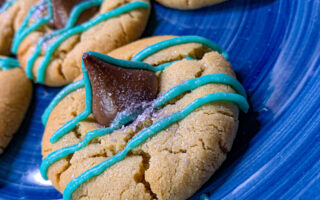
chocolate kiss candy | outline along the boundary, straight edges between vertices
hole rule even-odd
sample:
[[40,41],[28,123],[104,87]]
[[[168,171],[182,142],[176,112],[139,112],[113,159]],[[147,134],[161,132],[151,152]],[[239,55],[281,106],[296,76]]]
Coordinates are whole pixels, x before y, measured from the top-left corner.
[[[70,13],[73,7],[78,4],[86,0],[52,0],[53,12],[53,20],[54,26],[57,30],[58,29],[64,28],[67,23],[69,16]],[[82,12],[77,21],[77,25],[83,23],[95,15],[98,10],[99,7],[96,6]]]
[[154,72],[140,69],[130,69],[121,67],[104,61],[92,55],[85,53],[83,56],[83,60],[89,75],[92,89],[92,108],[95,119],[102,125],[109,126],[118,114],[123,111],[128,112],[129,115],[144,104],[151,101],[157,97],[158,89],[158,80]]

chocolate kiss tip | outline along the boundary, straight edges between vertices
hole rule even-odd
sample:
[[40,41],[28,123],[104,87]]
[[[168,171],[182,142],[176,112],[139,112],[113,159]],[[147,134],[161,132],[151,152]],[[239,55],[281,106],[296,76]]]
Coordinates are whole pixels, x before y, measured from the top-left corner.
[[91,56],[89,54],[85,52],[82,56],[82,58],[84,61],[85,62],[87,61],[85,60],[91,59],[89,57]]
[[114,64],[106,62],[92,55],[85,53],[82,58],[88,72],[92,90],[92,111],[95,118],[101,125],[108,126],[110,125],[118,113],[127,110],[131,111],[145,103],[151,101],[157,97],[158,89],[158,80],[154,72],[140,69],[130,69],[118,66]]
[[[70,13],[71,12],[73,7],[78,4],[88,0],[52,0],[53,12],[53,24],[56,29],[59,29],[64,28],[68,21]],[[77,25],[83,23],[95,15],[98,10],[98,6],[95,6],[84,11],[79,17],[77,21]]]

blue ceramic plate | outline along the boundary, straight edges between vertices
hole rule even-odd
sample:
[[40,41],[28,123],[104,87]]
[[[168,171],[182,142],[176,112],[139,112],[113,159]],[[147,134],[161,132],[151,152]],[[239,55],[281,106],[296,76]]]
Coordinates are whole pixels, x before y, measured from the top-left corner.
[[[230,59],[238,75],[248,92],[252,108],[248,115],[241,115],[241,125],[232,151],[227,160],[221,168],[203,187],[192,199],[198,199],[204,193],[211,199],[320,199],[320,56],[320,0],[232,0],[223,4],[195,11],[179,11],[165,8],[157,4],[154,5],[153,12],[145,36],[166,34],[187,35],[200,35],[214,40],[230,53]],[[50,101],[59,90],[36,85],[33,102],[23,126],[0,159],[0,199],[61,199],[61,195],[47,182],[42,179],[39,173],[41,147],[40,143],[44,127],[40,122],[41,114]]]

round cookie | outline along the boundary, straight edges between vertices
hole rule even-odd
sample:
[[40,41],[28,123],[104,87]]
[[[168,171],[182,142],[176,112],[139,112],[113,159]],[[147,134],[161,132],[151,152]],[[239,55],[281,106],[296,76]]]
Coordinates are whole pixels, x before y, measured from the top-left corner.
[[189,10],[196,9],[212,5],[217,4],[228,0],[155,0],[159,3],[165,6],[172,8],[184,10]]
[[139,38],[144,30],[148,19],[150,8],[149,0],[72,0],[68,1],[58,0],[40,0],[29,12],[19,30],[15,35],[12,47],[12,51],[17,54],[17,56],[28,77],[36,82],[50,86],[61,86],[72,82],[75,78],[81,74],[81,56],[86,51],[96,51],[102,53],[106,53]]
[[19,65],[18,61],[14,59],[10,58],[0,57],[0,152],[1,154],[10,141],[13,135],[18,129],[26,113],[29,106],[32,94],[32,85],[30,80],[26,78],[25,74],[22,69],[18,67]]
[[41,173],[44,178],[49,178],[56,189],[63,193],[65,199],[186,199],[195,193],[221,165],[231,147],[237,131],[239,107],[246,112],[248,108],[245,91],[236,79],[230,63],[226,60],[227,54],[213,42],[197,36],[174,37],[169,35],[142,39],[110,52],[108,56],[94,52],[86,52],[83,57],[83,75],[60,92],[44,113],[43,122],[46,126],[42,143],[43,161],[41,165]]
[[14,34],[18,29],[32,6],[35,5],[38,0],[0,0],[0,34],[0,55],[10,55],[11,53],[11,47]]

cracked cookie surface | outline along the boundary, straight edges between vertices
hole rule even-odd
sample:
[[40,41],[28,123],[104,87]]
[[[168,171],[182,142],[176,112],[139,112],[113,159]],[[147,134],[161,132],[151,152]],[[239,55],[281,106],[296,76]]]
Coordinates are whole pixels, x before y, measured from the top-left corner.
[[[82,184],[73,194],[72,199],[186,199],[196,192],[210,177],[226,158],[226,154],[231,148],[238,126],[238,116],[239,110],[235,104],[224,102],[217,102],[204,105],[194,111],[184,119],[173,124],[130,152],[125,159],[112,166],[99,175]],[[67,184],[73,179],[92,167],[109,158],[124,149],[130,139],[160,119],[182,109],[195,100],[211,93],[222,92],[236,93],[229,85],[217,84],[207,84],[175,98],[157,112],[146,112],[131,124],[110,134],[94,139],[84,148],[56,162],[49,167],[47,174],[56,189],[63,192]],[[157,74],[159,81],[159,87],[160,95],[187,80],[204,76],[209,74],[222,73],[235,77],[231,64],[221,55],[198,43],[188,43],[167,48],[146,58],[144,62],[154,65],[158,65],[167,62],[179,60]],[[64,124],[82,112],[85,107],[85,92],[83,88],[70,94],[58,103],[52,112],[47,123],[42,143],[42,153],[44,158],[52,152],[64,147],[79,143],[89,131],[95,130],[101,127],[91,114],[87,119],[80,122],[78,126],[55,143],[49,143],[50,136]],[[158,42],[172,38],[172,36],[160,36],[140,40],[110,52],[109,55],[116,58],[129,60],[140,51],[148,46]],[[188,55],[199,60],[190,60],[182,59]]]
[[[31,57],[34,56],[38,40],[57,30],[54,29],[51,24],[46,24],[27,35],[21,42],[17,51],[18,58],[22,66],[33,79],[40,83],[51,86],[61,86],[72,82],[81,72],[81,56],[86,51],[96,51],[102,53],[107,53],[114,49],[124,45],[139,38],[145,27],[148,19],[150,8],[150,4],[147,8],[138,8],[103,21],[92,27],[80,33],[71,36],[67,38],[56,48],[51,56],[46,56],[47,51],[51,44],[55,42],[54,38],[44,43],[41,47],[42,48],[39,54],[33,62],[31,62]],[[94,18],[131,3],[138,2],[137,0],[104,0],[101,5],[97,14],[88,21],[94,20]],[[40,67],[47,58],[50,61],[45,66],[44,77],[45,77],[43,81],[38,81]],[[139,2],[150,2],[147,0],[141,0]],[[30,64],[30,72],[27,71]]]
[[199,8],[208,6],[220,3],[228,0],[155,0],[158,2],[168,7],[173,8],[184,10],[198,9]]
[[0,152],[1,154],[10,141],[13,135],[18,129],[26,113],[29,106],[32,94],[32,84],[30,80],[26,78],[25,74],[21,68],[14,68],[6,70],[2,70],[0,65]]

